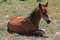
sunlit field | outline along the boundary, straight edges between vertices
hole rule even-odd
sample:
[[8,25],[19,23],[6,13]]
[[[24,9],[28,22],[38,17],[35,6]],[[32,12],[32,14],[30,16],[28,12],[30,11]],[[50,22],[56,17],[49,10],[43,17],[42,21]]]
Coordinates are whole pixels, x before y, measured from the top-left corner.
[[[35,0],[27,0],[23,1],[19,0],[11,0],[3,1],[5,0],[0,0],[0,40],[60,40],[60,0],[42,0],[39,1]],[[14,16],[21,16],[25,17],[29,16],[29,15],[34,9],[35,8],[37,7],[39,3],[40,3],[44,4],[48,1],[48,7],[47,8],[49,12],[49,14],[48,14],[51,20],[51,22],[52,23],[48,24],[42,19],[39,25],[41,29],[44,29],[46,33],[45,36],[46,34],[49,38],[38,37],[30,36],[23,36],[16,33],[10,34],[7,32],[7,25],[9,18],[10,18]]]

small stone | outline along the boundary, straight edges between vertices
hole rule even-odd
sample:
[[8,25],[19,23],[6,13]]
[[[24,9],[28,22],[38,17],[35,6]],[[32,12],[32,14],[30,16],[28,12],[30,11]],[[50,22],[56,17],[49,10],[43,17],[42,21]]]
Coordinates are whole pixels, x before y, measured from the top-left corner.
[[60,32],[56,32],[55,35],[60,35]]

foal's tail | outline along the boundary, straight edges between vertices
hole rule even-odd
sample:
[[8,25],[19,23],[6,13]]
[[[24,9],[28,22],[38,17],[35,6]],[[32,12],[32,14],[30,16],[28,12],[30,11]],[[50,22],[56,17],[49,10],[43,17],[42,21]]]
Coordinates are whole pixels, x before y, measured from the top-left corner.
[[8,21],[7,28],[8,30],[10,27],[10,23]]
[[11,31],[11,26],[9,22],[8,21],[7,28],[8,33],[13,33],[15,32]]

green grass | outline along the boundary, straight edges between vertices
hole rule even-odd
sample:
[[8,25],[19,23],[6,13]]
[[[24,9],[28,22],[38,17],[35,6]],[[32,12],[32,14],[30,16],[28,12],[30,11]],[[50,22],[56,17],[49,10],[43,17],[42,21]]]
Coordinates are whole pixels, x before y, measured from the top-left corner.
[[[9,0],[5,2],[2,1],[4,0],[0,0],[0,40],[60,40],[60,35],[59,33],[59,35],[56,35],[56,32],[59,32],[60,34],[60,5],[60,0],[49,0],[50,1],[47,0],[40,0],[42,1],[36,2],[36,0],[35,1],[33,0],[22,1],[18,0]],[[7,26],[6,28],[7,24],[7,19],[11,18],[9,17],[18,16],[22,16],[27,17],[32,10],[37,6],[38,6],[38,4],[39,2],[42,3],[46,3],[48,1],[49,5],[48,6],[48,10],[50,14],[49,15],[50,19],[51,17],[51,22],[52,23],[48,24],[43,20],[41,20],[40,24],[40,28],[45,29],[46,35],[48,35],[50,37],[48,38],[35,37],[31,36],[33,37],[22,36],[15,33],[13,34],[9,34],[7,31]]]

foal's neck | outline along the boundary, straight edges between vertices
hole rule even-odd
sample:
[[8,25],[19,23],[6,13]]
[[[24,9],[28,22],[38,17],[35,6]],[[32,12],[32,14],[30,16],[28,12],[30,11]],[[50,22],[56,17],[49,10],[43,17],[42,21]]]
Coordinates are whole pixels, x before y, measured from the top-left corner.
[[39,25],[39,23],[41,18],[40,14],[40,10],[36,8],[31,14],[29,17],[30,17],[31,22],[35,24],[35,25]]

